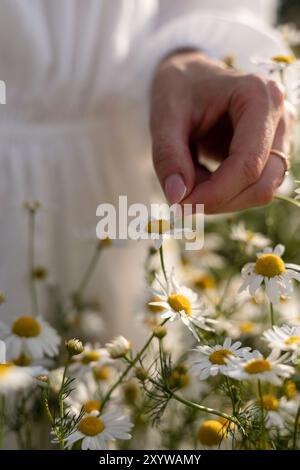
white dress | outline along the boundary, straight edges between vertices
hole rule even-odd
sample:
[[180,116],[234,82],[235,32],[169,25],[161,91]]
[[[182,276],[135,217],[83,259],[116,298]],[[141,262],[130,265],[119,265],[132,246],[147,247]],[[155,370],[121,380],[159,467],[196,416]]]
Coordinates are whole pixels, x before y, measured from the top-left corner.
[[[200,48],[217,57],[233,54],[242,68],[251,69],[249,58],[258,54],[265,58],[285,51],[281,40],[269,25],[274,20],[275,2],[269,0],[0,0],[0,78],[7,83],[7,105],[0,105],[0,290],[6,293],[7,303],[1,307],[1,319],[8,320],[18,314],[31,313],[27,284],[27,224],[22,202],[29,200],[39,200],[44,208],[37,217],[36,264],[48,266],[51,278],[60,284],[66,292],[74,289],[91,256],[92,246],[77,235],[88,229],[96,231],[96,206],[102,202],[118,203],[118,195],[127,195],[130,202],[148,202],[151,192],[151,161],[147,119],[148,91],[155,68],[165,54],[178,47],[191,46]],[[87,291],[89,295],[100,299],[107,322],[107,336],[121,333],[134,339],[139,324],[135,321],[136,299],[144,286],[142,269],[145,244],[132,242],[126,247],[115,247],[103,253],[97,272]]]

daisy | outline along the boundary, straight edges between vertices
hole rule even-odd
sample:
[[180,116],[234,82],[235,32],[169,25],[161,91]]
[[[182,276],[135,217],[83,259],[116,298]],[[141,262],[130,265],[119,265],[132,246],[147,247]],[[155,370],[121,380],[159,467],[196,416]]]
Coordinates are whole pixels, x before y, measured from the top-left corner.
[[192,367],[191,372],[199,375],[200,379],[204,380],[211,376],[215,376],[218,374],[225,374],[228,370],[227,359],[230,357],[236,357],[246,359],[249,357],[250,347],[242,347],[240,342],[231,343],[231,338],[226,338],[223,343],[223,345],[217,345],[212,347],[207,345],[202,346],[198,346],[193,350],[199,354],[199,357],[192,360]]
[[284,252],[284,248],[283,245],[277,245],[273,251],[272,248],[265,248],[263,252],[257,254],[257,259],[255,263],[247,263],[242,270],[242,276],[244,281],[239,290],[239,292],[248,289],[251,296],[255,295],[260,286],[264,283],[266,288],[266,293],[271,303],[278,304],[281,296],[289,297],[293,291],[291,279],[295,279],[300,282],[300,266],[295,264],[286,264],[281,257]]
[[131,349],[131,342],[126,339],[126,338],[122,336],[117,336],[119,337],[116,337],[110,342],[106,344],[107,352],[110,358],[115,359],[122,358],[120,357],[125,357],[127,354]]
[[100,412],[101,402],[98,391],[98,387],[92,375],[86,375],[84,381],[76,383],[76,388],[73,389],[70,394],[66,399],[66,403],[74,415],[78,415],[82,411],[87,414],[95,411]]
[[250,353],[250,357],[243,359],[229,356],[228,361],[228,369],[225,374],[237,380],[259,380],[270,383],[276,386],[280,386],[285,378],[290,377],[294,372],[294,368],[282,363],[286,356],[279,357],[279,352],[274,350],[266,359],[259,351],[256,350]]
[[239,222],[238,224],[234,225],[231,229],[230,237],[232,240],[241,242],[245,244],[246,253],[251,254],[253,248],[263,248],[268,246],[271,242],[271,240],[262,234],[258,232],[253,232],[247,229],[244,222]]
[[182,218],[177,218],[174,222],[169,218],[155,218],[151,217],[148,221],[145,222],[142,230],[141,234],[143,238],[149,238],[153,240],[154,246],[158,251],[162,245],[164,240],[172,238],[178,239],[182,239],[187,233],[192,234],[194,233],[192,229],[188,227],[184,227],[184,223]]
[[295,406],[296,401],[290,402],[294,405],[292,407],[284,396],[279,399],[273,395],[262,395],[262,402],[258,401],[258,406],[262,406],[265,412],[265,418],[266,428],[273,431],[277,430],[284,431],[286,430],[286,421],[290,421],[291,417],[297,413],[297,406]]
[[271,75],[277,72],[282,72],[290,67],[294,67],[299,63],[294,56],[277,55],[279,56],[274,56],[269,59],[263,59],[255,57],[251,60],[252,63]]
[[234,429],[234,424],[223,418],[218,419],[210,419],[202,422],[197,432],[197,437],[203,449],[213,449],[230,450],[232,443],[232,439],[229,431]]
[[67,448],[72,448],[73,444],[80,440],[82,450],[104,450],[108,448],[108,442],[117,439],[127,440],[131,438],[130,431],[133,426],[128,417],[121,414],[117,411],[112,411],[101,415],[96,411],[86,415],[82,418],[77,426],[77,429],[70,434],[65,440]]
[[2,341],[0,341],[0,394],[9,394],[27,388],[36,383],[35,378],[46,373],[45,369],[40,366],[32,367],[21,367],[16,365],[12,363],[6,363],[5,352],[5,343]]
[[295,59],[294,56],[277,55],[268,60],[254,59],[252,62],[260,68],[261,72],[265,74],[285,87],[285,93],[286,97],[292,104],[296,105],[299,101],[299,71],[300,61]]
[[91,343],[84,344],[84,351],[78,355],[73,358],[73,362],[70,367],[70,372],[78,377],[82,377],[86,373],[90,371],[94,368],[103,366],[112,362],[108,352],[105,348],[101,348],[96,344],[94,347]]
[[263,333],[263,337],[268,343],[269,347],[273,349],[277,349],[281,351],[286,351],[293,352],[296,357],[300,352],[300,326],[296,326],[282,325],[281,327],[275,326],[268,330]]
[[159,298],[160,300],[151,302],[148,304],[157,307],[161,307],[165,310],[160,314],[162,319],[167,319],[171,321],[181,320],[186,327],[192,332],[194,336],[198,339],[196,328],[199,328],[208,331],[213,331],[213,329],[206,324],[209,323],[216,323],[216,320],[206,318],[211,312],[202,305],[199,300],[197,294],[190,289],[184,286],[179,286],[174,276],[173,272],[168,280],[167,286],[165,286],[158,280],[160,287],[159,289],[150,288],[154,296]]
[[20,356],[22,354],[28,355],[34,359],[39,359],[45,356],[52,357],[58,354],[58,348],[61,340],[54,328],[53,328],[41,317],[34,318],[30,316],[20,316],[14,321],[10,327],[0,323],[0,337],[6,341],[7,353],[9,358]]

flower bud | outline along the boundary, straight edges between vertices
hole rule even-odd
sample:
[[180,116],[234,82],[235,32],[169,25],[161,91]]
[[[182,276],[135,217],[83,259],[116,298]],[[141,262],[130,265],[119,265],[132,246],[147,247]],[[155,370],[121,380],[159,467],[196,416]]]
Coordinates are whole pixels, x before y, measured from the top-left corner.
[[165,326],[158,325],[153,328],[153,333],[156,338],[161,339],[165,337],[167,333],[167,330]]
[[139,386],[136,382],[131,381],[126,383],[123,386],[123,390],[125,402],[130,405],[135,404],[137,400],[141,397],[141,390]]
[[142,367],[138,367],[140,368],[136,368],[135,372],[136,378],[142,381],[145,381],[148,377],[148,372]]
[[70,356],[75,356],[81,354],[84,350],[84,348],[82,342],[78,339],[72,338],[74,339],[67,340],[65,343],[65,345],[67,349]]
[[4,293],[2,292],[0,292],[0,305],[4,303],[5,303],[6,299],[6,297]]
[[118,336],[111,342],[106,344],[106,347],[109,354],[111,358],[115,359],[123,357],[130,351],[131,347],[131,343],[127,339],[122,336]]

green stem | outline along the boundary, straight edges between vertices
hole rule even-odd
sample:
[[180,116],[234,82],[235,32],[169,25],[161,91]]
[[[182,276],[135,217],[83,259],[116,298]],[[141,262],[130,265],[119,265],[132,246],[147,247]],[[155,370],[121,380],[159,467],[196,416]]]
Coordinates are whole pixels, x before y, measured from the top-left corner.
[[[154,333],[152,333],[152,334],[142,348],[137,354],[133,360],[129,360],[128,358],[125,358],[129,363],[128,367],[127,367],[117,380],[110,388],[107,392],[102,402],[101,410],[102,409],[103,411],[104,406],[109,400],[113,392],[123,381],[129,372],[136,364],[150,345],[154,337]],[[165,324],[167,320],[166,318],[161,324],[161,326]]]
[[163,362],[164,357],[163,342],[163,340],[161,339],[159,339],[159,356],[160,360],[161,374],[163,378],[165,376],[164,369],[164,360]]
[[272,326],[275,325],[275,314],[274,307],[272,302],[270,302],[270,310],[271,324]]
[[275,199],[287,202],[299,208],[300,208],[300,201],[294,199],[287,196],[280,195],[276,195],[275,198]]
[[[58,398],[59,402],[59,410],[60,422],[60,426],[62,426],[64,415],[64,401],[63,397],[64,393],[64,386],[67,374],[68,368],[70,361],[70,356],[68,353],[68,355],[64,369],[62,381],[60,389]],[[60,446],[61,450],[64,450],[64,438],[62,434],[60,432]]]
[[300,415],[300,407],[299,405],[297,412],[294,425],[293,440],[293,449],[296,449],[297,436],[299,424],[298,422]]
[[5,397],[4,395],[0,395],[0,450],[2,447],[4,435],[5,417]]
[[54,428],[55,426],[55,421],[53,417],[49,406],[48,393],[49,393],[48,388],[46,389],[42,389],[42,401],[44,405],[45,410],[50,422],[52,427]]
[[161,245],[159,249],[160,257],[161,266],[166,283],[168,283],[168,280],[166,272],[164,260],[163,245]]
[[30,292],[33,316],[38,316],[38,304],[36,288],[36,283],[33,275],[34,271],[35,263],[35,222],[36,210],[29,210],[29,229],[28,252],[29,274]]
[[261,422],[262,440],[262,447],[264,450],[266,441],[265,436],[266,436],[265,419],[264,407],[263,400],[263,394],[262,389],[261,382],[262,381],[258,380],[258,391],[260,403],[261,411]]
[[231,402],[232,406],[232,410],[233,416],[236,412],[236,405],[234,397],[232,393],[231,383],[229,378],[226,376],[224,376],[225,378],[226,385],[227,387]]
[[28,414],[24,409],[24,430],[25,436],[26,450],[28,450],[32,449],[32,436],[30,422]]
[[76,291],[75,290],[76,295],[80,300],[87,286],[89,281],[93,274],[98,262],[101,251],[101,246],[100,244],[96,246],[96,247],[89,264],[82,278]]
[[174,393],[170,391],[171,397],[177,401],[191,408],[193,408],[199,411],[225,418],[227,420],[231,422],[240,427],[240,424],[236,418],[227,414],[209,407],[204,406],[185,399]]

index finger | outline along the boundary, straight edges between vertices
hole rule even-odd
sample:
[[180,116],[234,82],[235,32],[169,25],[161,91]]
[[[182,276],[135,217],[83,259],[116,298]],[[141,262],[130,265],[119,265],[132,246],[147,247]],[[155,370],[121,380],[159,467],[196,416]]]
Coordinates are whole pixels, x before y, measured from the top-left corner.
[[197,185],[189,196],[182,202],[192,204],[201,203],[205,205],[205,212],[210,213],[215,212],[223,205],[258,180],[266,164],[283,107],[284,97],[282,90],[272,81],[265,82],[259,77],[250,75],[250,76],[240,78],[233,92],[229,107],[229,112],[233,123],[234,133],[228,156],[206,182]]

